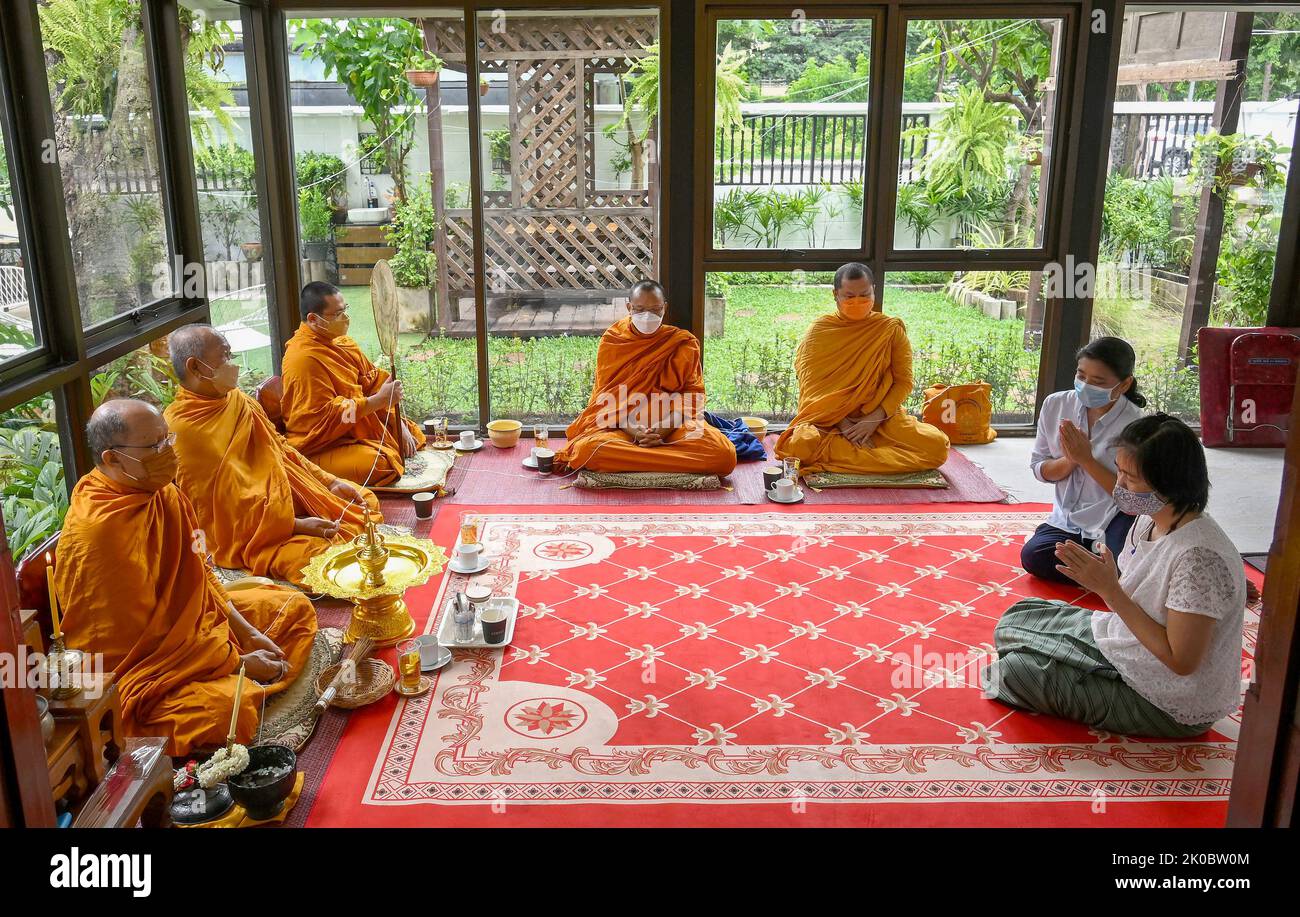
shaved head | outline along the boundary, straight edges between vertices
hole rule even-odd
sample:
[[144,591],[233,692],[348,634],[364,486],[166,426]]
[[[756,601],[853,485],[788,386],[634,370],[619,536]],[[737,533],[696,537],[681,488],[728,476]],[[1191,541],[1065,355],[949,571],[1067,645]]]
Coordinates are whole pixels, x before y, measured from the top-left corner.
[[168,346],[170,359],[177,377],[187,389],[193,389],[195,380],[188,363],[192,358],[206,363],[208,367],[214,368],[222,361],[223,355],[228,346],[226,338],[209,324],[197,323],[183,326],[171,332],[168,337]]
[[161,413],[150,404],[136,399],[120,398],[106,401],[92,413],[87,425],[86,432],[89,447],[97,467],[104,464],[103,454],[120,445],[151,445],[165,435],[167,428]]

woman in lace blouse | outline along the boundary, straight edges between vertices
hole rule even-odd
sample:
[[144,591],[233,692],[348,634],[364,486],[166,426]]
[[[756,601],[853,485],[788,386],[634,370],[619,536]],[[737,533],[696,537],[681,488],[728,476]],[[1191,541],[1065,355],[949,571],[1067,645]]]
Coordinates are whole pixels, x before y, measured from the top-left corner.
[[1097,596],[1108,610],[1092,611],[1061,602],[1027,598],[1008,609],[994,631],[998,659],[984,673],[985,694],[1007,704],[1079,721],[1101,730],[1126,735],[1187,737],[1203,733],[1240,703],[1242,630],[1247,587],[1240,555],[1220,527],[1205,512],[1209,488],[1205,456],[1196,435],[1180,420],[1158,413],[1130,423],[1118,437],[1115,500],[1121,510],[1137,517],[1117,559],[1103,543],[1096,554],[1070,541],[1057,545],[1058,570]]

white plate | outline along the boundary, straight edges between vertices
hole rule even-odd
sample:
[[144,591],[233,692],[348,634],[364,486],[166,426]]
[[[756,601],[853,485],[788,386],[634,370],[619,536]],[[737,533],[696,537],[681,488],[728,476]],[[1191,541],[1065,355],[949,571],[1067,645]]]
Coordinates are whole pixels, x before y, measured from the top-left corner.
[[500,597],[502,601],[508,602],[510,606],[507,614],[506,631],[502,642],[495,644],[486,643],[483,639],[482,625],[479,619],[481,612],[476,612],[471,641],[459,642],[454,639],[455,627],[452,611],[454,593],[447,597],[437,632],[438,643],[442,646],[450,648],[502,648],[508,646],[513,639],[519,606],[518,600],[513,598]]
[[448,562],[447,570],[462,575],[475,575],[483,572],[488,569],[490,562],[488,558],[481,556],[479,563],[476,567],[469,569],[464,568],[456,563],[454,559]]
[[802,488],[797,488],[796,495],[790,499],[782,499],[776,496],[775,490],[767,491],[767,496],[771,501],[786,505],[798,503],[804,501],[804,493]]
[[463,446],[458,439],[452,442],[455,449],[461,452],[470,452],[477,451],[483,447],[485,441],[479,440],[475,440],[474,445],[467,447]]
[[537,470],[538,467],[536,458],[530,454],[525,458],[523,460],[521,464],[525,468],[532,470]]

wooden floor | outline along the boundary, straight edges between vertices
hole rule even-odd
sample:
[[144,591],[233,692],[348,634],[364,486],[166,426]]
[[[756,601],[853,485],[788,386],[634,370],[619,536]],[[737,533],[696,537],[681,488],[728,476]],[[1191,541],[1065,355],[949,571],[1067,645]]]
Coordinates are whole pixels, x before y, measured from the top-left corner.
[[[494,317],[489,323],[489,333],[497,336],[542,337],[568,335],[599,335],[627,311],[621,304],[608,302],[533,306],[523,306]],[[445,331],[449,337],[474,337],[475,323],[472,317],[454,323]]]

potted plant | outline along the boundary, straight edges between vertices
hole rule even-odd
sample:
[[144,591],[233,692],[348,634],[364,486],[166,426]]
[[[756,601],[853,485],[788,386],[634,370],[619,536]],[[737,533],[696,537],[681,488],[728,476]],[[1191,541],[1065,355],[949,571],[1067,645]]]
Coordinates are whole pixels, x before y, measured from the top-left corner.
[[481,76],[479,82],[480,97],[484,97],[488,94],[490,87],[489,83],[485,78]]
[[332,211],[324,193],[317,188],[304,189],[299,192],[299,218],[303,249],[303,257],[308,261],[328,261],[332,227]]
[[406,71],[407,78],[412,85],[423,88],[430,88],[438,84],[439,72],[443,66],[443,61],[435,55],[426,53],[424,57],[412,63]]
[[435,326],[430,290],[434,285],[437,263],[435,253],[430,250],[437,224],[430,191],[425,182],[411,184],[406,199],[394,201],[394,219],[385,232],[386,242],[396,250],[389,262],[397,288],[399,312],[399,331],[426,331]]
[[706,337],[720,337],[724,335],[726,303],[726,298],[729,284],[724,274],[714,272],[705,274],[705,311],[704,320]]
[[259,240],[254,242],[247,242],[241,243],[240,247],[247,261],[252,262],[259,262],[262,257],[262,244]]

